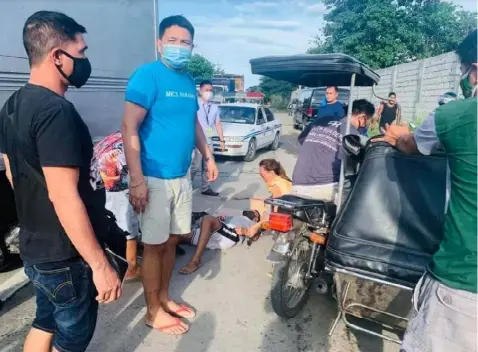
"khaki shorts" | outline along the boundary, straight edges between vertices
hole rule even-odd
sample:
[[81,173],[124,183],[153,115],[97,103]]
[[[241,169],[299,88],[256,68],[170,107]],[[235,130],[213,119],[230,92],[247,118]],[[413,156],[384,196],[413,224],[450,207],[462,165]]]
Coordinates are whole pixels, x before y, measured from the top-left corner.
[[404,338],[401,351],[410,352],[477,352],[477,294],[448,287],[427,273],[420,280],[414,289],[413,307],[409,315],[409,323]]
[[171,179],[162,179],[151,177],[146,177],[145,181],[148,187],[149,193],[149,201],[144,213],[140,214],[140,226],[142,234],[142,242],[146,244],[156,245],[164,243],[167,241],[171,234],[180,235],[191,233],[192,197],[192,187],[189,174],[181,178]]

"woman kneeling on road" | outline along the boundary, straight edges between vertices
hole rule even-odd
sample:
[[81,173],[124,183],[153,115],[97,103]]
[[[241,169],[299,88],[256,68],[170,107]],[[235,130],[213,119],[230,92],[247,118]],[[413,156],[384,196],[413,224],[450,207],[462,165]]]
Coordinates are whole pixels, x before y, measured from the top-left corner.
[[[267,185],[269,193],[272,198],[277,198],[292,192],[292,181],[287,175],[286,171],[278,161],[274,159],[263,159],[259,165],[259,171],[261,177]],[[267,223],[270,211],[264,202],[264,198],[251,198],[250,210],[251,209],[259,212],[262,221],[258,222],[248,229],[240,230],[244,235],[255,236],[259,233],[263,225]]]

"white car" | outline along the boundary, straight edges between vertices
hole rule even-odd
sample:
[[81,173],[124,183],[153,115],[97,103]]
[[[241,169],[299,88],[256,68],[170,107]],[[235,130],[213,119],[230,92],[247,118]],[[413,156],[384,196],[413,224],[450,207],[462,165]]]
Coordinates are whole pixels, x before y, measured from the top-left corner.
[[234,156],[239,156],[243,157],[245,161],[254,161],[257,150],[268,147],[273,150],[278,149],[282,130],[282,125],[280,121],[275,119],[274,115],[268,108],[258,104],[242,103],[233,103],[219,105],[220,118],[222,125],[225,142],[225,150],[221,152],[219,137],[212,137],[213,150],[215,155]]

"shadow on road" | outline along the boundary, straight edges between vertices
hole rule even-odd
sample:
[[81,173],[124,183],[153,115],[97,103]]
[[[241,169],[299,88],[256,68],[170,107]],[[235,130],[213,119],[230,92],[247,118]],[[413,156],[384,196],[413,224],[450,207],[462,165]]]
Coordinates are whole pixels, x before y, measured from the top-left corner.
[[[332,323],[335,320],[336,312],[333,299],[327,296],[320,296],[313,293],[310,300],[300,313],[296,317],[286,320],[278,317],[271,323],[265,329],[261,346],[260,351],[265,352],[298,352],[327,351],[328,341],[328,332]],[[272,310],[270,303],[270,298],[268,297],[265,304],[267,311]]]
[[[138,281],[125,284],[123,296],[120,301],[109,306],[103,306],[100,312],[95,336],[87,351],[122,352],[129,352],[134,351],[140,347],[149,343],[147,338],[149,334],[163,334],[147,327],[144,322],[146,308],[141,283]],[[194,273],[189,275],[179,275],[179,269],[187,263],[192,255],[193,247],[186,247],[186,255],[177,258],[170,287],[171,299],[194,306],[194,302],[185,302],[182,297],[189,285],[196,279],[214,280],[221,268],[221,251],[206,251],[203,257],[203,266]],[[206,351],[215,333],[215,317],[211,312],[201,314],[192,321],[191,330],[180,341],[176,351]],[[158,340],[154,339],[154,346],[159,351],[164,351],[170,339]]]
[[[292,351],[303,352],[347,352],[355,351],[372,352],[399,351],[399,345],[391,342],[386,342],[380,338],[347,328],[344,323],[340,320],[332,335],[328,335],[337,315],[338,309],[337,301],[329,295],[320,295],[312,291],[308,303],[296,317],[287,320],[277,317],[264,331],[262,345],[260,351],[265,352],[288,352]],[[399,291],[380,285],[371,285],[367,284],[358,286],[357,295],[361,295],[364,299],[360,303],[386,309],[386,311],[401,315],[408,310],[410,303],[410,293],[405,291]],[[375,323],[362,319],[348,317],[350,322],[364,328],[396,338],[396,330],[392,332]],[[273,311],[270,301],[270,296],[265,302],[264,308],[268,312]],[[384,319],[384,323],[392,323]]]
[[0,309],[0,319],[9,312],[22,304],[32,298],[34,294],[32,285],[28,284],[27,286],[23,288],[18,291],[9,299],[5,301],[0,303],[1,304]]
[[[30,328],[31,321],[30,318],[25,319],[23,304],[28,301],[33,297],[33,285],[30,284],[17,291],[14,297],[5,301],[1,310],[0,311],[0,319],[1,323],[6,325],[7,329],[6,334],[4,330],[4,335],[0,335],[0,346],[2,352],[21,351],[25,337]],[[7,320],[7,313],[10,320]]]
[[205,352],[210,351],[209,348],[216,334],[216,319],[214,314],[210,312],[200,313],[194,320],[194,325],[187,334],[181,336],[178,346],[173,350],[176,352],[184,352],[188,351],[201,352]]

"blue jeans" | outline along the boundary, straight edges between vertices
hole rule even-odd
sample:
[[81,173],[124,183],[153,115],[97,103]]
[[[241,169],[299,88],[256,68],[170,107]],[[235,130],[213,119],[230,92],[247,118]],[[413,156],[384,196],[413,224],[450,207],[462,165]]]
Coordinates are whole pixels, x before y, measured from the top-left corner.
[[25,272],[34,285],[37,307],[36,316],[33,322],[32,327],[53,334],[53,347],[62,352],[84,352],[93,336],[96,324],[98,307],[96,299],[96,290],[92,280],[92,272],[86,263],[80,259],[71,259],[73,260],[33,265],[25,264]]

